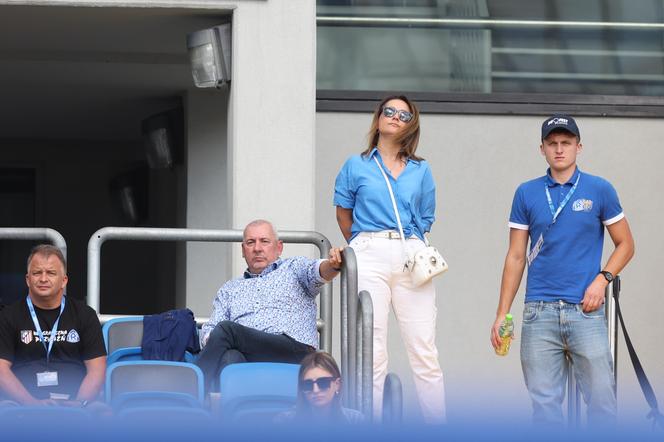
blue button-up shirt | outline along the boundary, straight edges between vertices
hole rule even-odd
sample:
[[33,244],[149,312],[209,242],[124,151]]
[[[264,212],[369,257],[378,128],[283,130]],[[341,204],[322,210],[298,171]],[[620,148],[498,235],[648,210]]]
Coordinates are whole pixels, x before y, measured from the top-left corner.
[[322,260],[314,260],[303,257],[295,257],[286,259],[279,259],[267,267],[258,275],[245,271],[243,277],[228,282],[220,288],[213,302],[213,310],[209,321],[202,326],[201,343],[206,343],[208,336],[219,322],[227,320],[271,334],[285,334],[302,343],[318,348],[318,337],[316,324],[317,312],[316,297],[325,281],[320,275],[319,267]]
[[355,155],[348,159],[336,178],[333,205],[353,210],[353,222],[351,230],[351,240],[361,232],[374,232],[386,230],[399,231],[388,189],[383,176],[372,157],[376,156],[389,178],[395,197],[405,236],[417,235],[422,240],[424,233],[429,232],[435,217],[435,183],[428,163],[424,160],[418,161],[408,160],[405,168],[396,180],[388,173],[376,147],[368,156]]

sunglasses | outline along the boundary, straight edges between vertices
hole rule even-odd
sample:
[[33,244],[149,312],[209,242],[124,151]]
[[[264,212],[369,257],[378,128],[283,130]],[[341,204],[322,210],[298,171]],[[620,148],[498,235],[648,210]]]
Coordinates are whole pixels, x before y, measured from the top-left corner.
[[383,115],[388,118],[392,118],[394,115],[398,114],[399,120],[405,123],[411,121],[413,117],[413,113],[403,110],[398,110],[393,107],[389,106],[387,107],[383,107],[382,112]]
[[324,391],[330,388],[333,381],[336,380],[336,377],[322,377],[317,379],[307,379],[301,381],[301,389],[305,392],[312,392],[314,388],[314,385],[317,385],[319,390]]

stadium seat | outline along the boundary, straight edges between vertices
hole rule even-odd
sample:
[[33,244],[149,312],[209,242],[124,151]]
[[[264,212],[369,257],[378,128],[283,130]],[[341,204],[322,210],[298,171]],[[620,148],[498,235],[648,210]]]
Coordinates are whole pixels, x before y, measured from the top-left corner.
[[0,422],[11,424],[12,426],[21,425],[32,426],[36,421],[40,425],[48,423],[55,423],[60,424],[65,423],[80,424],[91,418],[91,414],[86,410],[78,407],[56,406],[18,406],[4,407],[0,408]]
[[130,317],[114,318],[105,323],[102,329],[104,341],[106,345],[106,351],[110,357],[116,350],[124,348],[140,348],[143,334],[143,316],[134,316]]
[[269,420],[278,413],[292,407],[296,404],[299,365],[282,363],[264,363],[240,363],[227,366],[220,375],[220,390],[221,400],[220,407],[223,419],[227,421],[240,422],[254,422],[258,420]]
[[[142,355],[141,346],[143,334],[143,316],[132,316],[112,319],[105,323],[102,330],[108,356],[107,361],[107,366],[119,361],[142,360]],[[193,363],[197,358],[189,352],[185,352],[185,362]]]
[[204,395],[203,386],[203,374],[199,368],[191,363],[166,361],[149,361],[137,360],[131,361],[116,362],[108,367],[106,375],[105,396],[106,402],[113,406],[154,405],[158,404],[183,406],[192,405],[203,406]]
[[157,423],[161,429],[166,425],[172,427],[181,427],[182,425],[207,424],[212,423],[211,413],[201,408],[170,406],[146,406],[144,407],[124,408],[118,412],[117,418],[122,420],[126,423],[134,423],[139,425],[144,428],[149,427],[151,423]]

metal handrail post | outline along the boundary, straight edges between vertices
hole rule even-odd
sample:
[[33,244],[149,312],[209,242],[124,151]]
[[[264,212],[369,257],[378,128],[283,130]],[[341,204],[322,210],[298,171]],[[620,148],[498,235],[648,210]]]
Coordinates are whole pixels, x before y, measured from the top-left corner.
[[65,258],[67,258],[67,246],[64,237],[56,230],[49,228],[0,228],[0,239],[19,240],[48,240],[55,246],[59,248]]
[[[67,258],[67,246],[64,237],[56,230],[49,228],[0,228],[0,239],[19,240],[47,240],[60,249],[66,262]],[[64,292],[66,295],[66,286]]]
[[383,423],[390,424],[400,424],[403,419],[403,398],[402,385],[399,377],[393,373],[388,373],[385,379],[383,405]]
[[350,381],[348,365],[349,364],[348,355],[348,314],[347,310],[348,296],[348,290],[347,275],[348,271],[347,267],[346,258],[349,255],[343,250],[342,255],[343,259],[340,277],[340,324],[340,361],[342,377],[345,380],[342,384],[342,401],[345,406],[350,407],[350,389],[349,387]]
[[620,294],[621,283],[620,276],[617,274],[611,284],[607,287],[605,305],[606,306],[605,311],[607,322],[609,342],[609,347],[611,352],[614,380],[614,388],[617,395],[617,368],[618,346],[618,322],[616,306],[616,298],[618,298]]
[[[239,230],[218,230],[171,228],[104,227],[92,234],[88,243],[88,277],[87,304],[100,314],[100,272],[101,248],[104,242],[111,240],[175,241],[237,242],[241,242],[243,232]],[[321,289],[320,314],[324,325],[320,331],[321,348],[327,351],[331,351],[332,345],[332,283],[324,285]],[[287,243],[296,243],[313,244],[319,249],[321,257],[327,257],[331,246],[329,239],[317,232],[295,231],[279,231],[278,234],[281,240]]]
[[361,410],[370,422],[372,420],[373,412],[373,328],[374,316],[373,305],[370,294],[366,291],[360,291],[357,303],[361,313],[361,318],[358,322],[358,334],[361,340],[358,344],[358,358],[361,358],[361,388],[359,389],[361,392]]
[[357,390],[357,382],[354,374],[357,373],[358,362],[356,357],[357,353],[357,333],[356,324],[358,320],[357,315],[357,295],[358,291],[357,280],[357,263],[355,254],[352,248],[348,247],[343,250],[343,261],[341,277],[340,309],[341,321],[341,355],[342,373],[346,381],[345,384],[344,397],[348,406],[352,408],[357,406],[355,402]]
[[[605,290],[605,315],[607,322],[607,327],[609,347],[611,354],[614,382],[614,390],[617,394],[617,353],[618,349],[617,344],[618,340],[617,319],[617,312],[615,306],[615,297],[619,297],[620,287],[620,278],[617,274],[611,283],[608,284]],[[581,395],[577,385],[573,370],[573,364],[569,361],[568,366],[568,424],[575,427],[579,425],[580,419],[580,411]]]

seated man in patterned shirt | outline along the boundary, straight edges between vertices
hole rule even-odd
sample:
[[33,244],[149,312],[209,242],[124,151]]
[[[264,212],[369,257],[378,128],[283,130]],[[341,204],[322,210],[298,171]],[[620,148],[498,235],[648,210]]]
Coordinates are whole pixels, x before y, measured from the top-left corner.
[[322,285],[330,281],[339,273],[342,261],[340,248],[332,248],[327,260],[309,259],[304,257],[280,258],[283,247],[272,224],[264,220],[257,220],[248,224],[244,229],[242,246],[243,256],[248,266],[242,277],[225,283],[219,290],[213,302],[213,310],[209,321],[202,326],[201,339],[202,351],[197,362],[205,376],[206,392],[217,379],[222,369],[229,364],[240,362],[276,362],[299,363],[305,355],[316,350],[318,343],[316,322],[317,314],[316,297]]

